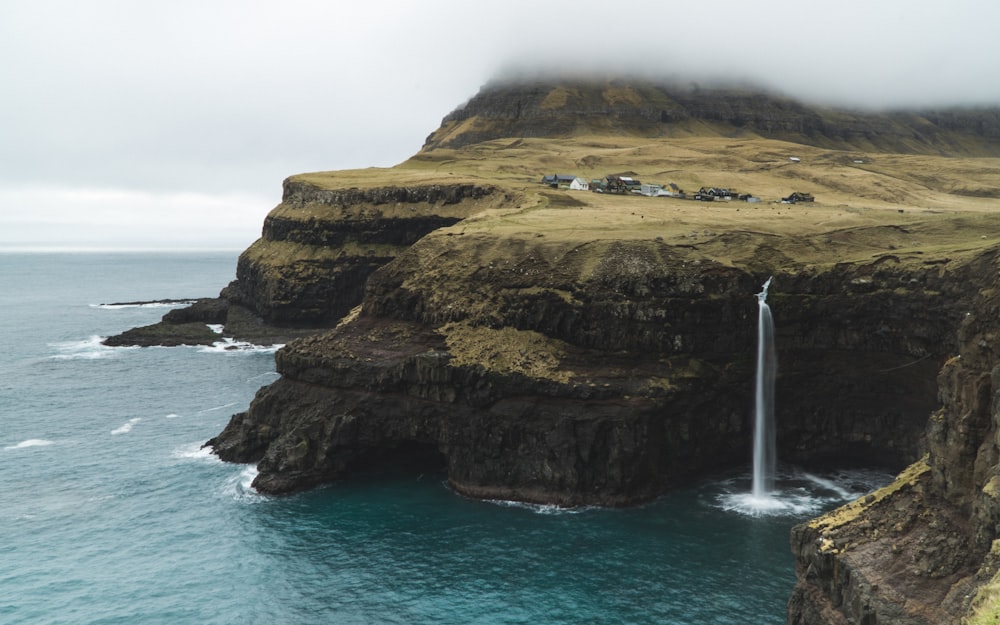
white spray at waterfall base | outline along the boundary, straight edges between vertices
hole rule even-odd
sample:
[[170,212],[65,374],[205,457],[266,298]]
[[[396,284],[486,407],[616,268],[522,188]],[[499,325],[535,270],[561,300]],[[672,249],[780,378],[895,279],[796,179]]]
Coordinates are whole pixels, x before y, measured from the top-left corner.
[[757,297],[759,308],[752,473],[748,476],[744,475],[723,480],[713,485],[719,490],[715,504],[725,510],[756,517],[775,516],[805,517],[853,499],[889,482],[892,476],[878,470],[860,469],[843,469],[824,476],[806,472],[786,465],[779,470],[776,451],[775,390],[777,363],[772,314],[766,300],[771,282],[769,277]]

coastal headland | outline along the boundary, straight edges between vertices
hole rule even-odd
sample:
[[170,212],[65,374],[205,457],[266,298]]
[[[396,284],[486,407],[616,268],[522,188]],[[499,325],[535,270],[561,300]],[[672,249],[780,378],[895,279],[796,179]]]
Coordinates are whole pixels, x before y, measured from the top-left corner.
[[[258,463],[257,489],[280,494],[387,467],[443,471],[454,490],[468,496],[567,505],[632,505],[708,473],[749,462],[757,291],[769,276],[779,362],[776,411],[779,457],[789,462],[880,464],[904,472],[892,486],[793,531],[799,581],[789,607],[789,623],[949,623],[996,612],[1000,463],[994,396],[999,374],[1000,118],[996,110],[868,114],[814,108],[759,93],[662,88],[637,81],[489,86],[449,116],[416,155],[397,167],[295,175],[284,181],[282,202],[266,217],[261,238],[240,256],[236,280],[219,295],[142,332],[149,343],[185,324],[223,324],[225,334],[258,341],[295,338],[275,355],[280,377],[209,443],[223,460]],[[575,190],[541,182],[556,173],[592,182],[616,175],[687,191],[686,198]],[[702,188],[728,188],[761,201],[689,199]],[[813,202],[782,203],[792,192],[809,193]]]

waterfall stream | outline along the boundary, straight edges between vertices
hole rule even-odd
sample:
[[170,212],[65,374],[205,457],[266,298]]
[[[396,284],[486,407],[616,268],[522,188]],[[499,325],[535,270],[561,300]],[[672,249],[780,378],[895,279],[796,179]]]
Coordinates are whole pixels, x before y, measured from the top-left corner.
[[756,498],[764,498],[774,491],[774,485],[776,469],[776,440],[774,420],[774,392],[777,363],[774,341],[774,327],[770,309],[766,301],[771,278],[767,279],[761,292],[756,295],[759,305],[758,344],[755,402],[755,424],[754,431],[752,495]]

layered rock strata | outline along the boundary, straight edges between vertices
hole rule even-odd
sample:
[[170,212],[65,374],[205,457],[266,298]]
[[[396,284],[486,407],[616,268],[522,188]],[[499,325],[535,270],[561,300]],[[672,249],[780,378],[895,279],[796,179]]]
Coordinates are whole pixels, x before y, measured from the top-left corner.
[[242,254],[237,264],[237,279],[226,291],[226,297],[246,307],[270,324],[297,327],[330,327],[360,302],[367,277],[429,232],[455,223],[488,205],[483,200],[496,192],[496,188],[472,184],[395,186],[359,189],[328,189],[294,178],[285,180],[282,203],[266,217],[261,238]]
[[367,277],[429,232],[452,224],[499,202],[511,202],[511,197],[492,186],[468,183],[395,185],[366,188],[330,189],[293,176],[283,183],[283,200],[265,219],[261,237],[238,257],[235,280],[215,298],[200,300],[191,306],[169,312],[159,324],[132,329],[104,340],[108,346],[211,344],[221,337],[206,325],[223,325],[224,336],[264,344],[281,344],[331,327],[361,301]]
[[[256,486],[266,492],[287,492],[343,477],[377,464],[418,460],[445,470],[454,489],[474,496],[573,505],[624,505],[642,501],[706,472],[747,462],[756,321],[755,293],[767,275],[757,267],[727,266],[659,241],[548,242],[537,235],[495,237],[444,231],[428,236],[370,277],[362,307],[334,330],[287,346],[275,357],[282,380],[267,388],[210,443],[222,459],[260,463]],[[932,375],[955,349],[953,329],[969,306],[968,284],[980,279],[990,256],[948,265],[890,258],[787,273],[776,267],[772,299],[782,357],[778,416],[782,458],[806,462],[850,456],[899,466],[918,457],[923,426],[936,403]]]
[[1000,351],[996,345],[1000,332],[1000,293],[992,282],[975,297],[959,328],[959,354],[945,363],[938,378],[942,406],[932,414],[926,430],[927,455],[908,469],[889,487],[793,530],[792,546],[797,558],[798,583],[789,606],[789,623],[800,625],[855,623],[889,623],[911,625],[994,622],[1000,611],[1000,544],[997,540],[1000,518],[1000,443],[997,426],[1000,421]]

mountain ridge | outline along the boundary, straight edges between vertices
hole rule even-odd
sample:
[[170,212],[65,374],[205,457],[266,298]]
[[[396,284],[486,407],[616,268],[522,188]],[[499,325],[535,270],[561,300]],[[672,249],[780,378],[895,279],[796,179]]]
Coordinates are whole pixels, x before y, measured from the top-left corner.
[[486,141],[511,137],[553,138],[594,133],[630,134],[654,137],[666,137],[702,134],[737,137],[750,135],[830,149],[879,151],[950,156],[1000,156],[1000,107],[951,107],[921,110],[872,112],[814,105],[752,87],[702,86],[640,79],[554,79],[510,80],[487,82],[476,95],[443,118],[441,126],[427,137],[422,151],[440,148],[459,148]]

